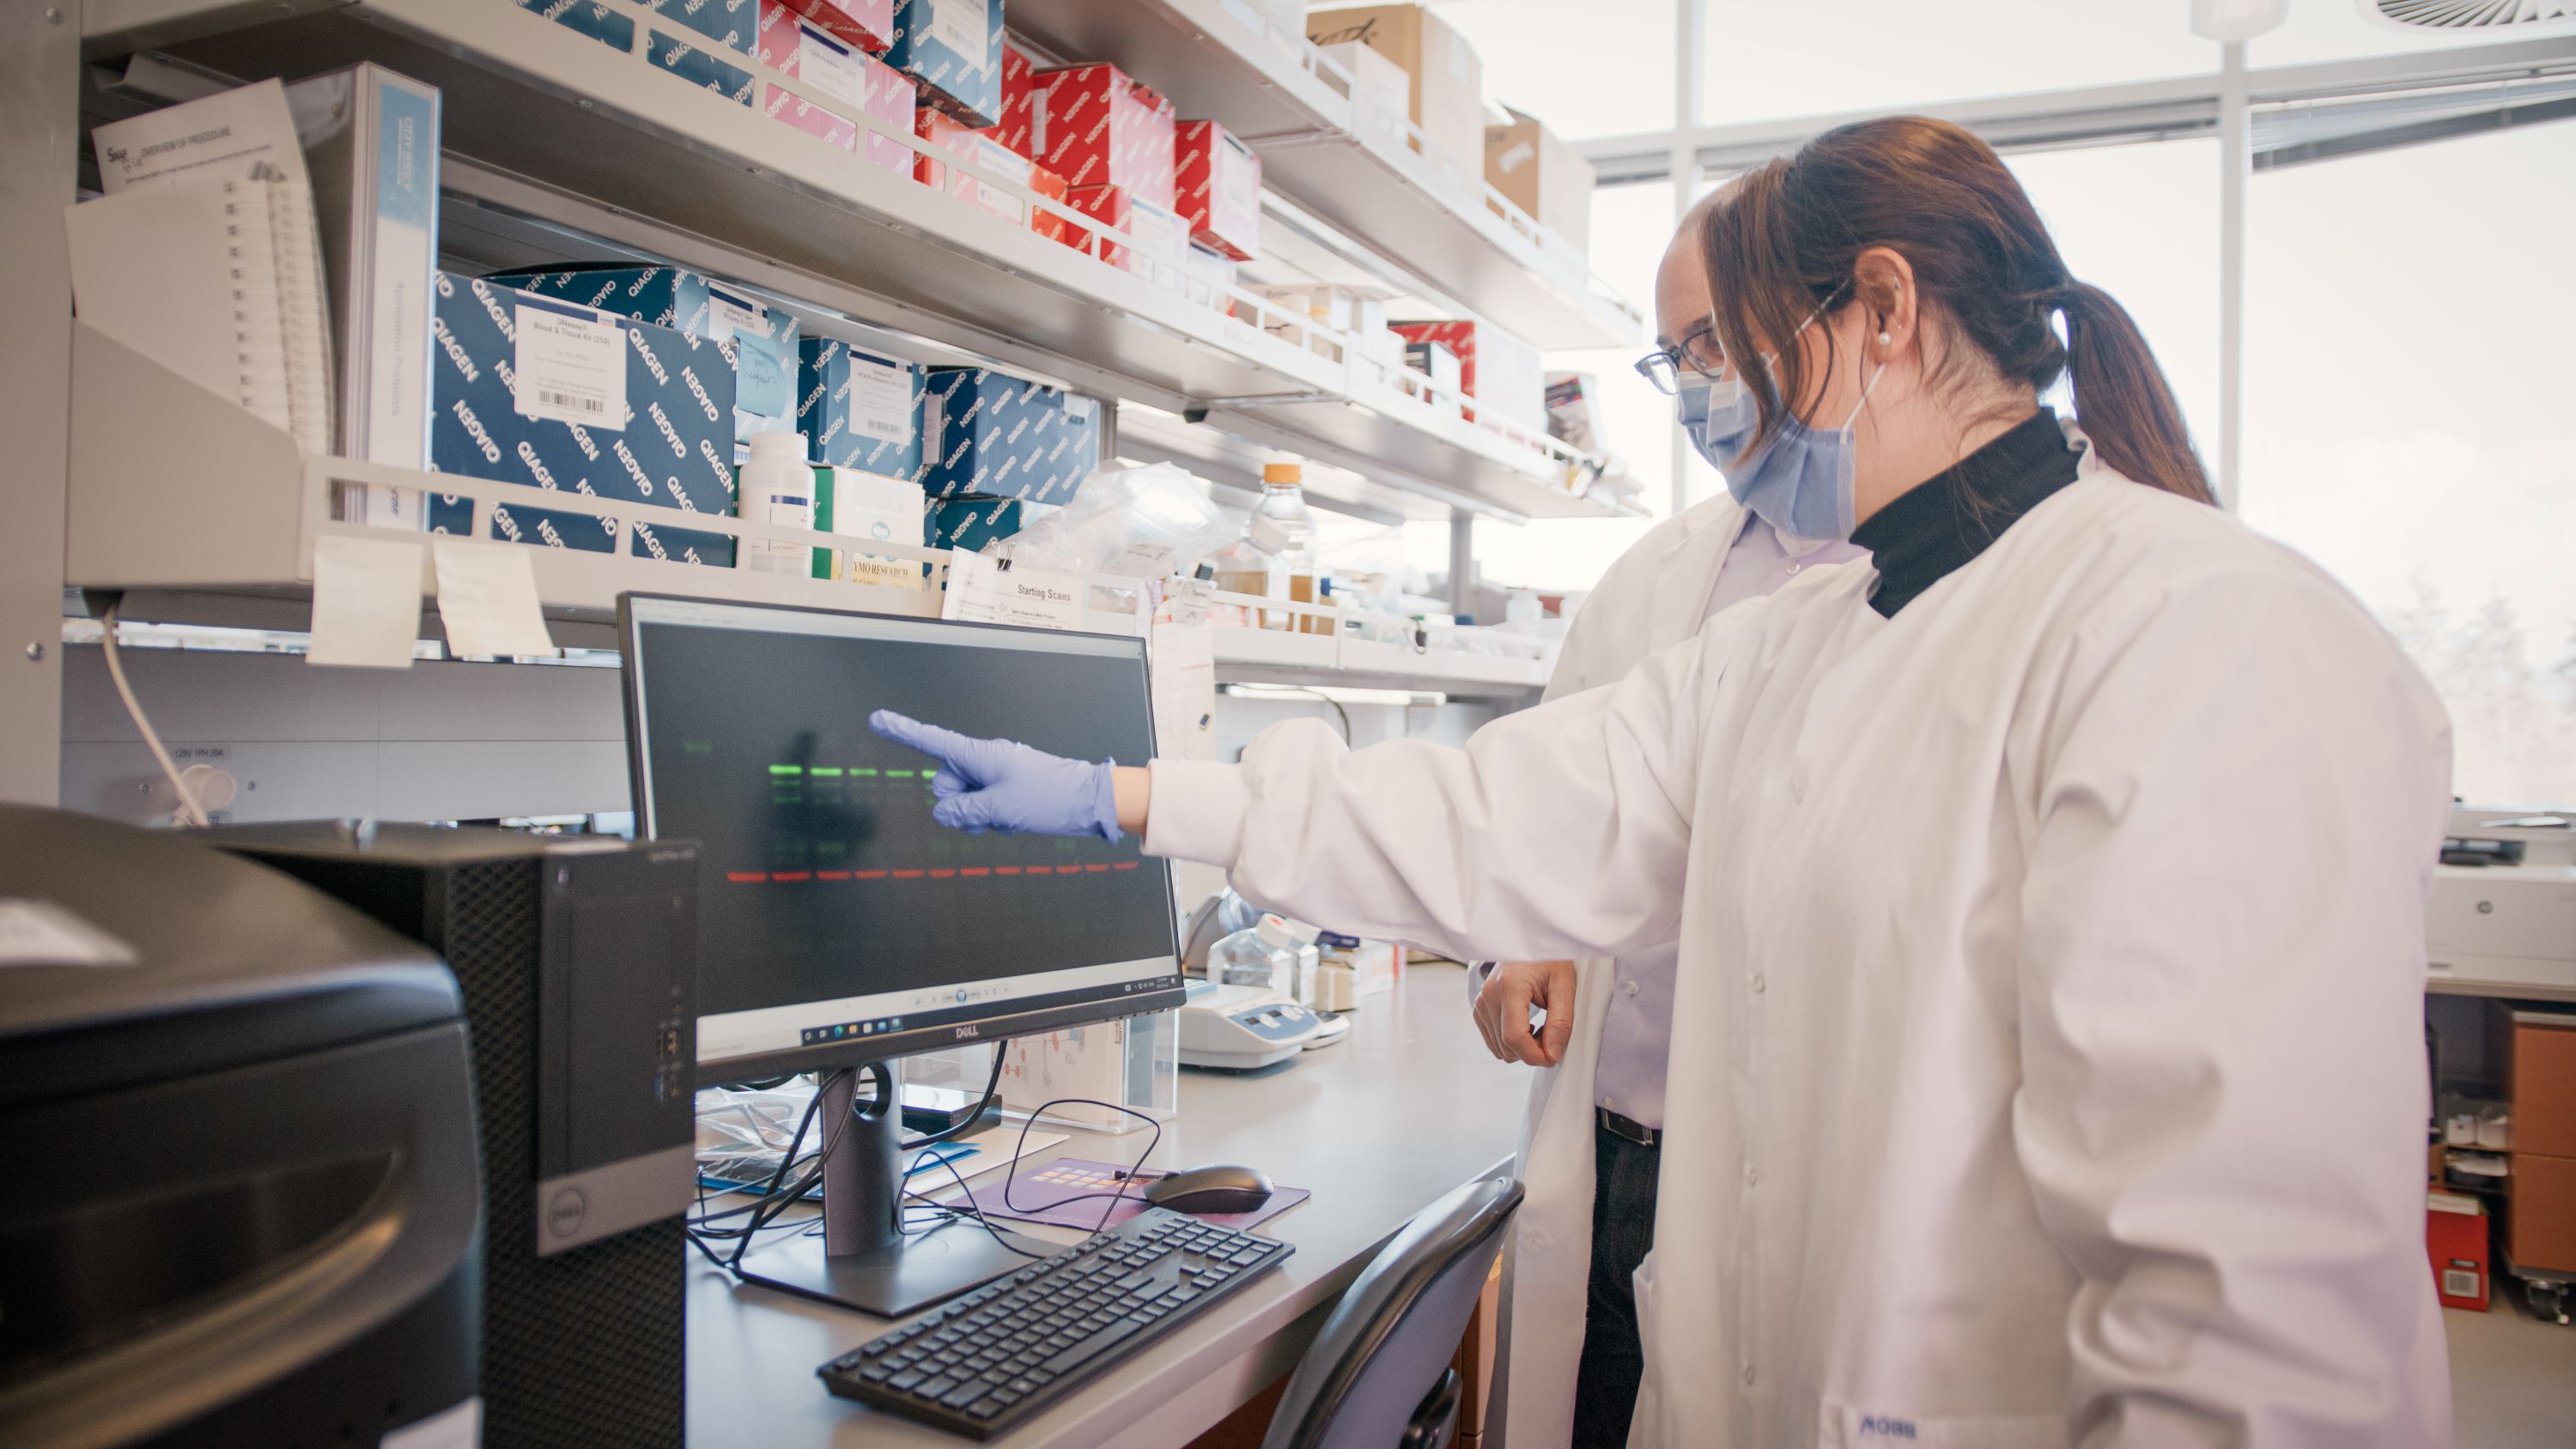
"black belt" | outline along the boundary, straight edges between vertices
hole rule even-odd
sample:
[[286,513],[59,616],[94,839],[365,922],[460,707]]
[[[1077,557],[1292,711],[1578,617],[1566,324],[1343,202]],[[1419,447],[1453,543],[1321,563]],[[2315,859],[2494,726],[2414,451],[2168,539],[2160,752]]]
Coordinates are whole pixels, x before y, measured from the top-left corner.
[[1599,1130],[1651,1149],[1660,1147],[1661,1129],[1648,1127],[1605,1107],[1596,1106],[1596,1120]]

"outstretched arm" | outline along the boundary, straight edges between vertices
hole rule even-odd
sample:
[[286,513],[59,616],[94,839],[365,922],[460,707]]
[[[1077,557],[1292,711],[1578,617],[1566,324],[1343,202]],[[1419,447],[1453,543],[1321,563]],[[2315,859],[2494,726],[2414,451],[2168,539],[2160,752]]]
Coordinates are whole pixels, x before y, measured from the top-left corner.
[[1104,835],[1142,828],[1150,853],[1219,865],[1254,903],[1346,932],[1486,955],[1534,957],[1600,954],[1672,937],[1677,925],[1702,731],[1700,697],[1730,636],[1714,630],[1643,665],[1620,684],[1518,713],[1477,732],[1463,749],[1403,739],[1352,752],[1315,721],[1295,721],[1263,732],[1236,765],[1163,760],[1145,770],[1061,759],[1008,741],[975,740],[890,714],[871,718],[879,733],[939,757],[937,819],[961,829]]

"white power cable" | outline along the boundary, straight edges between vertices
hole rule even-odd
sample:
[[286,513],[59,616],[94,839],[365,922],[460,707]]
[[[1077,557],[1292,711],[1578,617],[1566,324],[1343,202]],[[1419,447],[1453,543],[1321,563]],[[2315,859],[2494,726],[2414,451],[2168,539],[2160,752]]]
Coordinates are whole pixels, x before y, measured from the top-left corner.
[[102,643],[107,669],[127,711],[176,793],[178,802],[177,823],[202,829],[210,823],[177,766],[144,713],[122,669],[118,644],[120,599],[104,610]]

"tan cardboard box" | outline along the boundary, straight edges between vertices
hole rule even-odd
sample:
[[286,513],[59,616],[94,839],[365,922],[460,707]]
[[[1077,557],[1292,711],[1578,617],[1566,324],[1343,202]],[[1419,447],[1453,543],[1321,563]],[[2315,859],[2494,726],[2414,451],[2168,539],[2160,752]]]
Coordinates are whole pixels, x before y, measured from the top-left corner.
[[1487,1410],[1491,1400],[1492,1381],[1498,1357],[1499,1299],[1503,1270],[1502,1255],[1497,1254],[1452,1364],[1461,1377],[1460,1407],[1457,1422],[1461,1448],[1481,1439],[1488,1429]]
[[1594,167],[1537,119],[1507,105],[1512,124],[1484,128],[1485,180],[1516,206],[1587,254],[1589,213],[1596,180]]
[[1394,61],[1411,77],[1411,119],[1422,129],[1430,158],[1470,181],[1482,175],[1484,117],[1480,61],[1461,35],[1424,7],[1412,4],[1388,4],[1311,11],[1306,18],[1308,40],[1322,47],[1360,41]]

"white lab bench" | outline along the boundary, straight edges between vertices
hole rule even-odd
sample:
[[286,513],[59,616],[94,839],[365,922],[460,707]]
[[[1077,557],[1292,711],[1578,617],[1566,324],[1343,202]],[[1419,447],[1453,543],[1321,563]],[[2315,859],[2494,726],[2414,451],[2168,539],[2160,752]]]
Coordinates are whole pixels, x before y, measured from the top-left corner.
[[[1168,1124],[1153,1163],[1172,1167],[1234,1162],[1259,1168],[1280,1185],[1310,1188],[1315,1196],[1257,1230],[1295,1245],[1295,1256],[1243,1292],[995,1443],[1068,1449],[1184,1445],[1292,1369],[1340,1294],[1382,1244],[1413,1215],[1455,1186],[1508,1167],[1526,1098],[1527,1071],[1490,1058],[1473,1028],[1458,967],[1415,964],[1395,992],[1365,1002],[1345,1039],[1271,1075],[1240,1077],[1183,1071],[1178,1120]],[[816,1366],[889,1329],[893,1323],[732,1281],[694,1254],[688,1308],[688,1438],[691,1445],[954,1445],[967,1441],[830,1396],[814,1373]],[[1080,1132],[1045,1154],[1128,1161],[1143,1148],[1147,1136]],[[1067,1243],[1078,1234],[1017,1224],[1017,1230]]]

